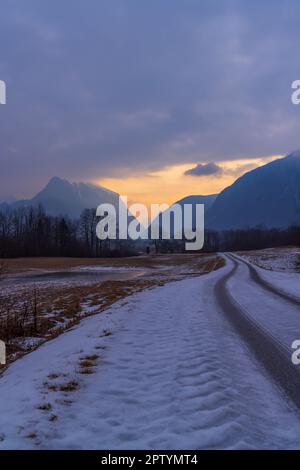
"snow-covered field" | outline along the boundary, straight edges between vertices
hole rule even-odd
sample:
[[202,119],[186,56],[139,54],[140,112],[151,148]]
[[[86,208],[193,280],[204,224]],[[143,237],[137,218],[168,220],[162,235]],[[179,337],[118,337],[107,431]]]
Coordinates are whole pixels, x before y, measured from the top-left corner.
[[[288,349],[290,349],[292,342],[300,337],[300,305],[294,305],[279,298],[264,288],[264,285],[260,286],[249,277],[249,270],[246,264],[240,262],[238,268],[236,275],[229,279],[228,286],[229,291],[242,308],[246,310],[247,314],[267,331],[273,335]],[[297,292],[299,288],[300,275],[288,273],[277,273],[264,270],[256,267],[257,272],[266,282],[266,284],[275,287],[278,285],[279,292],[288,292],[292,298],[297,299]],[[283,288],[280,282],[274,282],[284,277],[288,277],[285,281],[286,291]],[[294,276],[298,276],[298,282],[290,282],[292,277],[294,281]]]
[[54,449],[129,449],[144,448],[151,449],[254,448],[300,448],[300,417],[293,405],[287,401],[241,340],[214,299],[214,283],[230,269],[230,265],[210,274],[172,283],[133,295],[115,304],[107,311],[84,320],[73,329],[12,364],[0,379],[0,449],[27,449],[31,448]]
[[296,273],[281,272],[271,271],[265,271],[267,270],[257,268],[259,274],[265,281],[271,285],[276,287],[278,290],[283,292],[300,301],[300,272]]
[[266,270],[278,272],[288,272],[292,273],[296,272],[300,273],[300,247],[278,247],[276,248],[271,248],[267,249],[250,251],[246,252],[240,252],[241,256],[255,265],[262,268]]
[[[99,313],[107,308],[116,301],[147,288],[192,276],[207,273],[223,265],[224,259],[213,254],[199,254],[194,256],[182,254],[178,255],[140,256],[130,258],[112,259],[97,259],[33,258],[13,260],[6,260],[7,270],[0,280],[0,338],[6,341],[8,362],[18,358],[44,342],[70,328],[77,322],[88,315]],[[90,264],[96,261],[100,264]]]
[[292,247],[288,247],[284,248],[275,248],[264,250],[259,250],[255,252],[245,253],[239,254],[241,258],[246,260],[254,265],[260,277],[267,283],[281,291],[300,301],[300,248]]

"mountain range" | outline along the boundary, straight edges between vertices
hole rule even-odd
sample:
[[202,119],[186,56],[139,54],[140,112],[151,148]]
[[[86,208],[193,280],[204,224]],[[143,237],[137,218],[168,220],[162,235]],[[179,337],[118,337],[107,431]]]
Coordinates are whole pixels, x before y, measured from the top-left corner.
[[[205,227],[216,230],[236,229],[263,225],[267,227],[283,228],[293,224],[300,224],[300,151],[291,154],[286,157],[267,164],[250,171],[239,178],[230,186],[217,195],[199,196],[200,195],[188,196],[177,202],[181,205],[188,204],[205,204]],[[43,190],[30,199],[0,204],[0,209],[6,207],[37,206],[41,204],[48,213],[54,215],[66,215],[77,219],[84,208],[95,208],[102,203],[110,203],[117,206],[119,195],[103,187],[87,183],[72,183],[54,176]]]
[[[219,231],[252,227],[261,225],[270,228],[284,228],[294,224],[300,226],[300,151],[291,154],[286,157],[271,162],[248,172],[239,178],[231,185],[217,195],[199,196],[189,196],[177,201],[177,204],[205,204],[205,228]],[[195,223],[193,218],[193,227]]]
[[[42,205],[48,214],[55,215],[66,215],[72,218],[78,218],[83,210],[87,208],[95,208],[102,203],[110,203],[118,207],[119,196],[118,194],[103,187],[94,185],[89,183],[71,183],[66,180],[57,177],[53,177],[48,183],[44,189],[35,195],[32,199],[16,201],[9,205],[14,208],[25,206],[35,206]],[[3,203],[1,206],[8,205],[7,203]]]
[[300,151],[291,154],[284,158],[276,160],[250,171],[239,178],[230,186],[225,189],[220,193],[211,206],[208,211],[206,221],[206,227],[218,230],[235,229],[263,225],[270,228],[274,227],[279,228],[283,228],[295,224],[300,225]]

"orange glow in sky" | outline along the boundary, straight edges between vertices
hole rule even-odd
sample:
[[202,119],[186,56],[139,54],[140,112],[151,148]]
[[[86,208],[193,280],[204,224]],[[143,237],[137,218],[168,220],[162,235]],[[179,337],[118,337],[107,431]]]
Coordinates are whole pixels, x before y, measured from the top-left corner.
[[183,173],[189,169],[195,167],[196,163],[189,163],[165,167],[157,171],[145,174],[141,173],[137,173],[130,176],[115,178],[106,178],[94,181],[94,182],[114,191],[122,195],[128,196],[128,202],[132,203],[136,202],[145,204],[149,207],[153,203],[164,203],[171,204],[188,195],[205,195],[218,193],[231,184],[241,175],[254,168],[265,164],[282,156],[277,155],[269,157],[262,157],[251,159],[243,159],[231,161],[217,162],[222,168],[221,174],[208,176],[188,176]]

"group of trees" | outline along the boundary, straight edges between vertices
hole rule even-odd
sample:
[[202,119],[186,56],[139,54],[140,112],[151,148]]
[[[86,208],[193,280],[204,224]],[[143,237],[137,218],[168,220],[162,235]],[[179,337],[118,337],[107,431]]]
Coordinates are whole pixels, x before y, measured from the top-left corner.
[[70,218],[61,216],[53,216],[46,214],[42,206],[37,207],[32,207],[6,208],[0,212],[0,258],[38,256],[72,256],[77,257],[122,256],[131,254],[132,248],[130,243],[106,240],[102,241],[96,237],[96,227],[98,220],[95,209],[85,209],[78,220],[71,220]]
[[[78,220],[72,220],[67,217],[47,215],[40,205],[39,207],[32,207],[6,208],[0,212],[0,258],[35,256],[68,256],[81,257],[124,256],[134,254],[140,251],[149,252],[151,245],[156,253],[185,252],[185,240],[175,240],[137,241],[99,240],[96,235],[96,226],[99,220],[94,209],[85,209]],[[234,230],[229,230],[221,232],[205,231],[205,241],[203,251],[208,252],[242,250],[259,249],[284,245],[295,245],[300,244],[300,226],[292,226],[284,230],[276,229],[269,229],[262,226],[253,228]]]
[[207,251],[228,251],[247,250],[262,249],[272,247],[287,245],[300,245],[300,226],[291,226],[285,229],[268,228],[263,226],[256,226],[258,227],[223,231],[224,232],[217,232],[207,231],[205,235],[205,240],[204,249]]
[[[300,245],[300,226],[291,226],[285,229],[273,229],[262,226],[256,226],[258,227],[221,231],[216,231],[206,230],[203,251],[206,252],[232,251],[262,249],[272,247],[288,245]],[[155,250],[162,253],[185,252],[185,240],[159,240],[155,242]]]

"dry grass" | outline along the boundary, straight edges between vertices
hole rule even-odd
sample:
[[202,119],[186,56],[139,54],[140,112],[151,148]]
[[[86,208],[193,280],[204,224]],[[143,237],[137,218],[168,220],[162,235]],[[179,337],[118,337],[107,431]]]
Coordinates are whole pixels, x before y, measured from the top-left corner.
[[93,355],[89,355],[81,358],[80,360],[87,361],[96,361],[99,357],[99,355],[95,354]]
[[45,270],[64,270],[84,266],[126,267],[147,268],[157,268],[163,265],[168,266],[178,266],[192,263],[196,260],[200,261],[209,255],[200,253],[194,254],[174,254],[168,255],[164,254],[119,258],[66,258],[46,257],[24,258],[8,259],[2,260],[10,273],[20,273],[27,271],[39,269]]
[[59,390],[63,392],[73,392],[79,389],[79,383],[75,380],[73,380],[59,386]]
[[264,269],[270,270],[274,270],[290,272],[300,272],[300,262],[299,247],[295,246],[280,246],[282,247],[269,248],[258,250],[241,251],[236,254],[244,256],[248,259],[254,264]]
[[81,362],[80,363],[80,367],[83,368],[89,368],[95,366],[95,364],[91,361],[85,360]]
[[95,373],[95,371],[93,369],[89,368],[82,368],[79,372],[81,373],[79,374],[86,375],[90,375]]
[[47,382],[44,383],[44,386],[48,388],[47,389],[51,391],[56,392],[60,391],[66,393],[70,393],[75,391],[79,389],[79,385],[78,381],[74,380],[72,380],[67,382],[58,384],[50,384]]
[[92,354],[94,355],[88,355],[81,358],[80,359],[79,367],[80,367],[79,373],[82,374],[86,375],[90,375],[95,373],[94,368],[97,364],[96,360],[100,357],[96,354]]
[[[188,276],[201,275],[224,266],[224,259],[213,255],[189,254],[181,255],[163,255],[110,260],[100,259],[48,258],[35,258],[8,260],[9,270],[37,268],[63,268],[84,265],[105,265],[109,263],[110,266],[163,267],[167,269],[149,273],[149,277],[127,280],[108,280],[87,285],[62,287],[58,285],[40,287],[35,290],[25,288],[0,294],[0,324],[1,338],[7,342],[7,358],[9,363],[24,354],[34,349],[47,340],[52,339],[79,323],[82,318],[100,313],[110,307],[116,302],[141,291],[163,285],[167,282],[182,279]],[[30,346],[23,340],[27,337],[39,337],[39,343]],[[105,331],[100,334],[105,337],[110,335],[111,331]],[[84,358],[88,360],[94,359]]]

